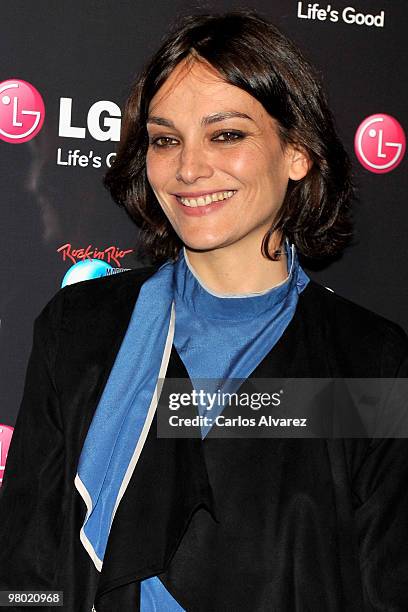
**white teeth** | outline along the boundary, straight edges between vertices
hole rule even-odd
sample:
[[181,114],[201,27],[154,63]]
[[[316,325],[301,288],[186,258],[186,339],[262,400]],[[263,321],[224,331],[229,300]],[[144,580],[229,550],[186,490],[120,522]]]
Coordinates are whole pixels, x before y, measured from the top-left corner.
[[225,191],[206,195],[207,196],[201,196],[196,199],[192,198],[187,198],[179,197],[180,201],[185,205],[189,207],[205,206],[213,202],[222,201],[220,200],[231,198],[237,191]]

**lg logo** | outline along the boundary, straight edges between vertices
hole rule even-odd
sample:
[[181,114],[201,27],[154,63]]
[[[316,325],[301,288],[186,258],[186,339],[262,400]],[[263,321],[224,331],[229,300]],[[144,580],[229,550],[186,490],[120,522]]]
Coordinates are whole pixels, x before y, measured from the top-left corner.
[[41,129],[44,121],[45,112],[45,108],[43,100],[36,88],[29,83],[25,81],[17,79],[11,79],[0,83],[0,138],[9,143],[17,144],[27,142],[36,136]]
[[2,484],[3,478],[6,465],[7,457],[10,444],[13,433],[13,427],[2,424],[0,424],[0,487]]
[[[121,115],[121,111],[118,105],[113,102],[102,100],[94,103],[90,108],[87,115],[87,128],[92,138],[99,141],[120,141]],[[62,97],[60,101],[59,128],[59,136],[73,138],[86,139],[86,127],[72,126],[72,98],[66,98]],[[107,114],[101,122],[101,114]]]
[[[44,103],[40,94],[34,86],[27,82],[19,79],[11,79],[0,83],[0,138],[9,143],[17,144],[27,142],[36,136],[41,129],[44,121],[45,111]],[[59,137],[68,138],[85,139],[88,133],[96,141],[119,141],[121,125],[121,110],[117,104],[108,100],[100,100],[90,106],[86,119],[86,127],[72,125],[72,108],[73,102],[72,98],[60,97],[58,132]]]
[[354,143],[356,156],[364,168],[374,173],[380,174],[389,172],[397,167],[402,160],[405,152],[406,144],[405,134],[402,127],[396,119],[391,116],[384,114],[376,114],[368,117],[361,123],[356,132]]

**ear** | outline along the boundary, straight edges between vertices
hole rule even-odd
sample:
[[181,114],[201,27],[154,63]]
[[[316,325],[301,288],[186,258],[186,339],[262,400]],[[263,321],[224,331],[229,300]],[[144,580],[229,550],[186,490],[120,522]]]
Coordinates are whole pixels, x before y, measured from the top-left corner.
[[289,178],[292,180],[297,181],[305,177],[308,172],[312,166],[313,162],[311,161],[309,156],[305,149],[292,147],[289,152],[289,159],[290,163],[289,168]]

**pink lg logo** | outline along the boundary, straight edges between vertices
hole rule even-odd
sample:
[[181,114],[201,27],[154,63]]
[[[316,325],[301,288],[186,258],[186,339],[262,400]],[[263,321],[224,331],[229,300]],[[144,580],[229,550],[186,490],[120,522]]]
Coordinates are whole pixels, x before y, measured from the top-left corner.
[[13,432],[13,428],[6,425],[0,424],[0,486],[2,485],[3,477],[7,459],[7,456]]
[[0,83],[0,138],[9,143],[18,144],[28,141],[35,137],[41,129],[44,121],[45,112],[45,108],[43,100],[37,89],[27,82],[19,79],[10,79]]
[[405,135],[402,127],[396,119],[391,116],[384,114],[376,114],[368,117],[362,122],[357,130],[355,137],[354,144],[356,156],[363,167],[372,172],[380,174],[389,172],[398,166],[402,160],[405,152],[406,142]]

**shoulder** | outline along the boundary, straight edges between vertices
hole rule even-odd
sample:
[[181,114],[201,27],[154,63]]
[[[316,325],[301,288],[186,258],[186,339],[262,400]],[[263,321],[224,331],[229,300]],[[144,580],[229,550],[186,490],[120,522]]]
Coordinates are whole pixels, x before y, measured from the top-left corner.
[[365,359],[370,362],[376,360],[382,364],[382,376],[393,375],[388,373],[398,369],[398,363],[408,356],[408,336],[400,325],[346,298],[335,293],[316,282],[311,280],[305,289],[302,304],[307,320],[310,320],[312,325],[319,326],[327,341],[345,354],[355,353],[356,359]]
[[[120,341],[126,330],[138,296],[141,286],[158,269],[152,267],[126,271],[110,276],[79,282],[60,289],[45,306],[34,322],[33,348],[46,360],[58,387],[62,388],[64,379],[69,379],[71,369],[75,379],[81,368],[85,371],[87,364],[95,364],[99,357],[104,360],[108,353],[119,348]],[[63,368],[56,367],[60,363],[70,364]],[[60,374],[57,378],[57,369]]]
[[336,323],[345,327],[349,330],[353,330],[359,336],[366,334],[388,334],[408,341],[408,338],[402,327],[396,323],[338,294],[318,283],[311,280],[307,287],[307,300],[311,302],[332,324]]
[[147,267],[129,270],[111,275],[79,282],[65,287],[58,292],[63,294],[63,298],[67,302],[73,301],[77,303],[86,303],[91,306],[95,303],[99,303],[102,298],[106,303],[127,296],[131,299],[139,291],[141,286],[149,277],[153,275],[158,268],[156,267]]
[[145,281],[157,271],[158,267],[145,267],[126,271],[111,275],[79,282],[60,289],[45,306],[35,321],[37,326],[45,325],[49,327],[61,327],[68,328],[78,326],[83,327],[92,322],[107,320],[109,318],[120,320],[127,317],[132,311],[141,287]]

